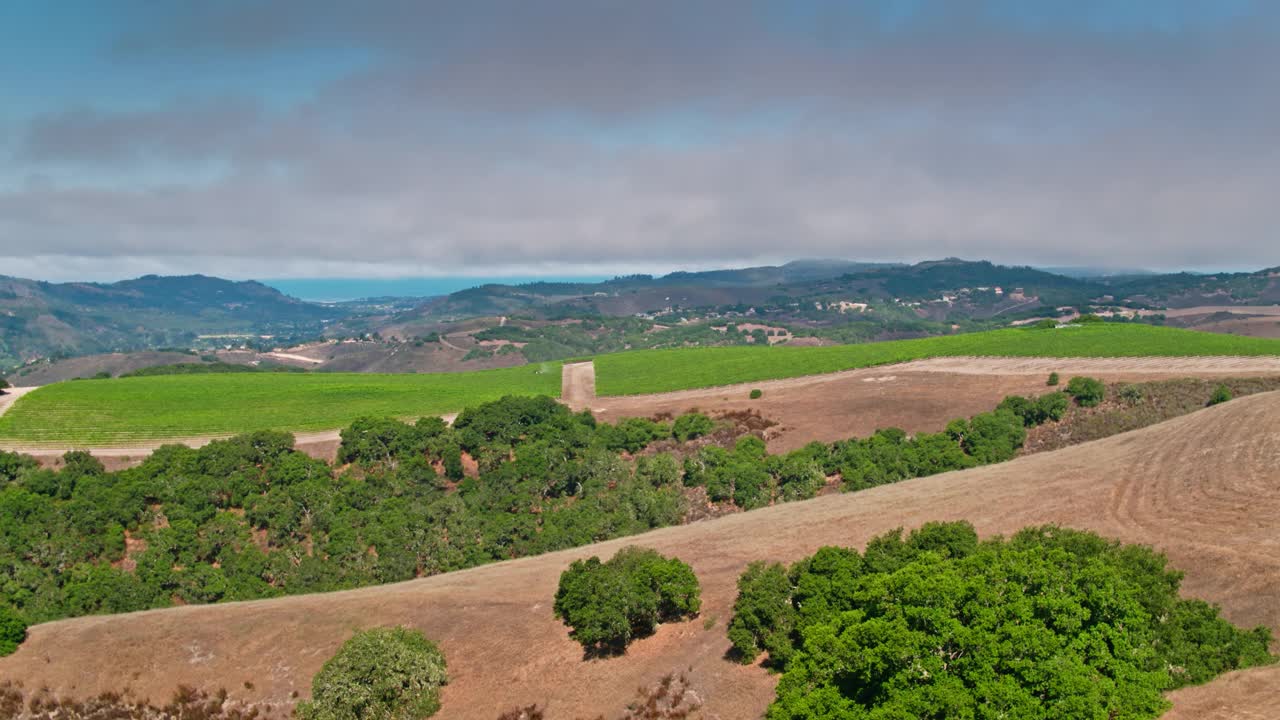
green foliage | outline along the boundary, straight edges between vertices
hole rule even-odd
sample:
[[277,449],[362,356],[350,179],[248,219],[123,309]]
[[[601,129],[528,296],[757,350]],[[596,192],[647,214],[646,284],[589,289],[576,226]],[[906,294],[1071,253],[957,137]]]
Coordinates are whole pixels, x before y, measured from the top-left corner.
[[1014,457],[1026,438],[1024,419],[1009,409],[998,409],[997,411],[976,415],[966,423],[962,421],[953,422],[948,428],[951,433],[959,433],[960,444],[964,452],[978,464],[986,464],[1005,461]]
[[[729,450],[709,443],[679,461],[670,454],[623,456],[671,433],[665,424],[643,420],[606,424],[547,399],[512,396],[465,410],[451,428],[436,417],[410,424],[383,418],[359,418],[341,433],[338,468],[295,451],[291,434],[264,430],[195,448],[161,447],[139,466],[110,474],[87,453],[68,453],[59,471],[41,469],[28,457],[0,452],[0,583],[10,603],[33,621],[185,604],[243,600],[391,582],[620,537],[682,522],[687,508],[685,486],[702,486],[710,500],[748,509],[814,496],[835,475],[851,490],[1002,460],[1016,452],[1026,420],[1007,408],[950,424],[947,432],[909,436],[897,428],[830,445],[815,443],[785,455],[769,455],[759,437],[743,436]],[[463,449],[476,461],[476,471],[464,474]],[[1041,399],[1017,404],[1038,409]],[[706,428],[705,415],[690,419]]]
[[676,439],[682,442],[698,438],[711,432],[714,428],[714,423],[708,416],[695,412],[690,412],[677,417],[673,423],[672,434]]
[[1134,405],[1143,401],[1145,396],[1142,387],[1136,384],[1125,384],[1120,387],[1117,392],[1119,399],[1129,405]]
[[558,395],[561,383],[559,364],[461,373],[409,374],[394,375],[319,373],[241,373],[123,378],[100,382],[56,383],[27,394],[0,419],[0,437],[28,441],[63,442],[69,444],[111,444],[134,438],[186,437],[274,429],[294,431],[340,428],[361,417],[414,417],[443,414],[509,395]]
[[1233,396],[1231,390],[1224,384],[1219,384],[1214,390],[1208,403],[1210,405],[1214,405],[1229,401]]
[[16,651],[17,647],[25,640],[28,622],[17,610],[4,604],[0,604],[0,656],[8,655]]
[[[362,418],[343,431],[339,469],[294,450],[291,434],[265,430],[196,448],[161,447],[138,467],[109,474],[87,453],[68,453],[60,471],[41,470],[29,457],[0,453],[0,584],[12,604],[34,621],[170,605],[242,600],[390,582],[604,540],[678,523],[685,512],[678,463],[664,454],[630,464],[603,445],[617,428],[571,412],[553,401],[513,397],[471,409],[457,430],[432,417],[411,425],[388,419]],[[479,477],[464,478],[461,449],[464,443],[479,461]]]
[[1001,410],[1007,410],[1022,419],[1024,426],[1029,427],[1037,426],[1047,422],[1061,420],[1069,406],[1068,396],[1064,393],[1059,391],[1045,394],[1035,399],[1031,399],[1021,396],[1007,396],[996,409]]
[[658,623],[696,616],[701,606],[699,584],[690,567],[676,558],[665,558],[652,550],[631,546],[618,551],[608,562],[602,563],[598,557],[575,561],[561,576],[554,603],[554,613],[571,628],[570,635],[582,645],[588,656],[622,654],[632,639],[652,634]]
[[749,395],[750,399],[757,399],[761,398],[763,394],[762,390],[758,389],[752,389]]
[[[179,375],[193,375],[239,373],[288,372],[306,372],[304,368],[282,365],[253,365],[229,363],[215,360],[211,362],[193,363],[180,363],[147,367],[121,374],[121,378]],[[111,374],[107,373],[103,376],[109,378]]]
[[7,484],[16,480],[25,473],[37,469],[39,465],[32,457],[13,452],[0,450],[0,488]]
[[1270,634],[1266,628],[1241,631],[1220,618],[1215,606],[1178,597],[1181,574],[1167,569],[1165,557],[1144,546],[1122,546],[1091,533],[1049,527],[1029,528],[1010,538],[980,542],[969,523],[931,523],[904,537],[900,530],[871,539],[862,555],[853,549],[825,548],[789,569],[754,562],[741,577],[729,639],[747,661],[767,649],[771,665],[783,671],[769,720],[812,718],[1002,717],[1035,718],[1156,718],[1167,706],[1163,691],[1206,681],[1226,671],[1275,661],[1267,652]]
[[10,383],[4,378],[0,376],[0,391],[8,389],[12,387]]
[[1059,375],[1056,371],[1050,373],[1046,382],[1046,385],[1051,386],[1056,386],[1060,383],[1060,379]]
[[398,627],[373,629],[359,632],[345,643],[334,657],[328,660],[312,680],[312,699],[298,704],[297,715],[304,720],[416,720],[434,715],[440,708],[439,688],[448,682],[445,658],[439,649],[419,631]]
[[734,606],[734,614],[728,629],[728,635],[736,658],[743,663],[753,662],[761,652],[769,652],[772,663],[784,665],[791,652],[791,634],[794,629],[796,610],[792,603],[793,589],[785,568],[779,563],[768,564],[758,561],[750,564],[738,581],[738,596]]
[[1280,341],[1136,324],[1096,323],[1058,329],[1016,328],[907,340],[820,347],[765,346],[711,347],[636,351],[603,355],[595,358],[598,392],[603,395],[626,395],[718,386],[825,373],[934,357],[963,356],[1070,357],[1119,357],[1229,355],[1280,355]]
[[1075,399],[1076,403],[1082,407],[1093,407],[1099,405],[1105,399],[1106,387],[1101,381],[1090,377],[1077,376],[1070,379],[1065,392]]

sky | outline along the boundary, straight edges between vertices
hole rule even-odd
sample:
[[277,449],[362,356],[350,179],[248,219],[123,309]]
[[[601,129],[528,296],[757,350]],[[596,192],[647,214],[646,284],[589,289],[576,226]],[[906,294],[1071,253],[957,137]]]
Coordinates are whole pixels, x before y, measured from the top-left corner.
[[1021,264],[1170,269],[1241,269],[1280,266],[1280,2],[1239,0],[899,1],[613,0],[410,0],[159,3],[148,0],[0,0],[0,274],[52,280],[110,280],[146,274],[206,273],[236,278],[601,275],[776,263],[801,258],[910,261],[951,256]]

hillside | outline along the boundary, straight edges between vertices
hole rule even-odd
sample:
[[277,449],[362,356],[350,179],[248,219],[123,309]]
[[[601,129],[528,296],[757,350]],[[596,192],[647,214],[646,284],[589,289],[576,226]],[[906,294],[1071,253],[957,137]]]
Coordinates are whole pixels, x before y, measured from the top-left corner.
[[110,284],[88,283],[49,283],[0,276],[0,367],[15,365],[38,358],[173,347],[191,348],[201,335],[228,334],[284,336],[307,335],[319,332],[325,323],[340,316],[334,309],[290,298],[258,282],[236,282],[198,275],[183,277],[148,276]]
[[1261,356],[1280,355],[1280,340],[1239,337],[1135,324],[1092,323],[1062,327],[1013,329],[911,340],[823,347],[731,347],[641,351],[612,354],[596,358],[597,387],[601,395],[623,395],[662,392],[819,374],[934,357],[1118,357]]
[[[377,298],[329,304],[305,303],[257,282],[235,282],[203,276],[171,277],[150,276],[114,283],[50,283],[0,277],[0,370],[37,360],[171,348],[227,351],[238,347],[265,352],[328,339],[359,339],[371,344],[341,358],[319,358],[314,370],[434,372],[506,366],[630,349],[763,343],[816,344],[865,342],[969,332],[1092,310],[1160,322],[1165,311],[1208,305],[1230,312],[1280,302],[1280,272],[1073,277],[1031,268],[949,258],[910,265],[808,260],[777,266],[618,277],[604,282],[535,282],[517,285],[488,284],[433,298]],[[1202,324],[1207,330],[1274,336],[1274,322],[1238,322],[1234,314]],[[49,376],[76,376],[59,368]]]
[[[1280,395],[1270,393],[1240,399],[1144,430],[1000,465],[912,480],[860,492],[788,504],[607,543],[388,586],[339,593],[68,620],[36,626],[17,654],[0,660],[0,678],[81,695],[128,686],[143,696],[164,698],[180,683],[209,688],[224,686],[234,698],[288,706],[298,691],[305,697],[311,675],[356,628],[400,623],[424,629],[447,653],[452,681],[444,690],[442,717],[489,720],[517,704],[542,703],[558,718],[617,712],[639,687],[684,667],[712,717],[757,717],[771,698],[775,678],[758,667],[742,667],[723,659],[728,645],[724,632],[740,571],[753,559],[793,561],[831,543],[859,546],[876,533],[937,519],[969,519],[982,534],[1007,533],[1027,525],[1048,522],[1093,530],[1120,540],[1155,545],[1185,574],[1184,593],[1221,604],[1232,623],[1280,628],[1280,562],[1270,547],[1280,526],[1280,471],[1272,461],[1280,451]],[[573,558],[610,553],[631,542],[679,556],[692,564],[704,587],[703,616],[695,621],[662,627],[654,637],[635,642],[623,658],[587,662],[549,609],[559,573]],[[1280,666],[1231,674],[1209,684],[1174,692],[1170,719],[1268,717],[1280,698]]]
[[[53,384],[27,395],[0,418],[0,440],[29,444],[122,445],[159,438],[185,438],[263,429],[322,430],[340,427],[363,414],[418,416],[458,411],[469,402],[512,394],[558,394],[560,363],[552,361],[480,372],[413,374],[291,373],[288,377],[254,374],[121,378]],[[616,353],[595,358],[596,390],[603,396],[637,395],[815,375],[928,358],[975,356],[1055,358],[1241,356],[1280,357],[1280,340],[1245,338],[1142,325],[1096,323],[1070,327],[1009,329],[914,340],[823,347],[755,346],[690,348]]]

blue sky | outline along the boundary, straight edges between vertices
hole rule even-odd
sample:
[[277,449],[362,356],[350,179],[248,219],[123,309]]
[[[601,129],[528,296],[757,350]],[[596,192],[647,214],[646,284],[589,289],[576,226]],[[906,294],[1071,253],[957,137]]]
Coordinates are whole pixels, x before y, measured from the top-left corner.
[[0,1],[0,273],[54,279],[108,279],[148,273],[204,272],[235,277],[336,277],[594,275],[777,262],[806,256],[905,261],[952,255],[1021,263],[1169,268],[1277,266],[1280,171],[1280,12],[1274,3],[1093,1],[703,2],[591,0],[331,3],[320,1],[185,3]]

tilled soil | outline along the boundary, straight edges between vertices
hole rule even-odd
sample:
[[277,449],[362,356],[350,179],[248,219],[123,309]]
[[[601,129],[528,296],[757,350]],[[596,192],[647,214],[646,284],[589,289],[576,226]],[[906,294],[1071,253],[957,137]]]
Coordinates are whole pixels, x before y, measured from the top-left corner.
[[[420,628],[439,642],[448,659],[452,682],[444,689],[442,718],[488,720],[517,705],[542,704],[557,718],[616,714],[637,690],[671,671],[685,669],[710,718],[758,718],[772,697],[776,676],[727,661],[725,632],[740,573],[751,560],[795,561],[828,544],[862,546],[870,537],[899,526],[915,527],[929,520],[967,519],[985,536],[1046,522],[1093,530],[1124,541],[1150,544],[1167,553],[1173,566],[1185,572],[1184,594],[1218,603],[1232,622],[1280,629],[1280,393],[1265,393],[1235,400],[1138,431],[1006,463],[749,512],[586,547],[388,586],[319,595],[68,620],[36,626],[18,653],[0,660],[0,677],[77,696],[130,687],[143,696],[162,701],[181,683],[206,688],[226,687],[236,699],[289,705],[296,690],[306,697],[311,676],[357,628],[399,624]],[[559,574],[574,559],[595,554],[607,556],[626,544],[641,544],[689,561],[703,584],[704,616],[689,622],[661,627],[655,636],[636,642],[623,658],[587,661],[550,610]],[[1280,665],[1231,674],[1209,684],[1172,693],[1172,720],[1274,717],[1280,702]]]

